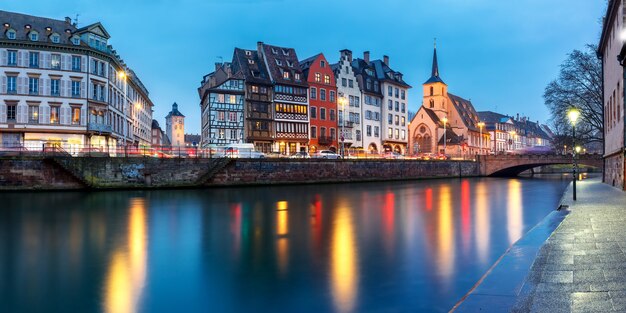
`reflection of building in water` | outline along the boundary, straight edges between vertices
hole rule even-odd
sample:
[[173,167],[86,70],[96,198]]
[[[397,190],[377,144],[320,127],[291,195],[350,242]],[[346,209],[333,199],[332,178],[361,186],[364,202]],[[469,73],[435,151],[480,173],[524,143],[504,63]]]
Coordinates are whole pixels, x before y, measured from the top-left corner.
[[488,198],[489,191],[485,182],[481,181],[476,186],[476,212],[475,233],[478,256],[480,261],[484,264],[487,262],[488,254],[490,243],[490,210]]
[[137,312],[139,306],[146,277],[147,253],[146,207],[144,199],[131,199],[129,211],[129,221],[127,242],[118,243],[118,247],[113,251],[106,276],[104,302],[104,308],[105,312],[117,313],[132,312]]
[[285,236],[287,236],[289,231],[288,226],[288,201],[279,201],[277,204],[277,222],[276,220],[277,236],[278,236],[276,245],[278,266],[281,273],[285,274],[287,270],[288,261],[289,239]]
[[340,205],[335,212],[334,224],[332,232],[331,255],[330,261],[331,273],[331,288],[336,310],[339,312],[349,312],[353,311],[357,296],[358,275],[357,252],[357,243],[354,236],[354,229],[352,211],[346,206]]
[[461,213],[462,243],[462,247],[465,254],[469,251],[471,235],[470,231],[471,225],[471,205],[470,184],[469,180],[466,179],[461,182]]
[[439,193],[439,206],[438,229],[438,251],[437,258],[438,274],[447,280],[448,280],[454,275],[454,259],[455,255],[454,242],[455,230],[453,221],[451,200],[453,196],[449,185],[441,185]]
[[521,183],[517,180],[509,180],[508,187],[508,198],[507,223],[509,236],[509,240],[510,244],[514,243],[522,236],[523,226],[523,219],[522,196]]

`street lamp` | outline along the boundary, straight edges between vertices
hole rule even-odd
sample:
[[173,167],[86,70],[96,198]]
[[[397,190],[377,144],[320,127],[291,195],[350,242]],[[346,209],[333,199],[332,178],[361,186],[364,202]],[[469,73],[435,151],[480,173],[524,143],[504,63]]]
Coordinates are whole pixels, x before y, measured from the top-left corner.
[[575,108],[571,108],[568,113],[568,117],[572,126],[572,147],[574,147],[572,150],[572,163],[573,185],[573,200],[575,201],[577,200],[576,191],[576,179],[577,181],[576,174],[577,170],[576,157],[576,152],[580,151],[580,147],[576,147],[576,143],[575,138],[576,134],[575,129],[576,131],[576,122],[580,115],[580,112]]
[[341,149],[340,154],[343,159],[344,157],[344,129],[345,120],[346,116],[345,111],[346,97],[342,95],[342,96],[339,97],[339,103],[341,107],[341,116],[342,114],[341,123],[341,133],[340,137],[341,143]]
[[479,150],[479,154],[482,154],[483,141],[482,130],[485,125],[485,123],[484,122],[480,122],[477,124],[480,130],[480,137],[479,146],[480,144]]
[[447,117],[443,117],[442,120],[444,128],[444,146],[443,153],[445,156],[446,152],[446,146],[447,142],[446,133],[446,125],[448,121]]

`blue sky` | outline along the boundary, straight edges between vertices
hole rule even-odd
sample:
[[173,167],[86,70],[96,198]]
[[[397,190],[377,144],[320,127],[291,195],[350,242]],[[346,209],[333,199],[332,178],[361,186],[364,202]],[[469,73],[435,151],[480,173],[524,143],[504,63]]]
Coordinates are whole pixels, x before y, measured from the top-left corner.
[[409,94],[409,108],[415,112],[421,104],[421,84],[429,78],[432,56],[433,37],[437,38],[441,77],[448,84],[450,93],[471,99],[477,110],[492,110],[511,115],[518,113],[529,116],[531,120],[547,121],[549,114],[543,103],[542,95],[546,84],[557,76],[560,65],[572,49],[583,49],[586,43],[597,43],[605,0],[529,0],[517,1],[495,0],[175,0],[65,0],[61,6],[57,1],[33,0],[29,1],[3,1],[2,10],[60,19],[79,14],[79,26],[100,21],[112,36],[110,42],[145,84],[155,105],[154,116],[163,126],[165,116],[175,101],[186,116],[187,133],[200,133],[198,86],[202,76],[212,71],[215,61],[231,59],[234,47],[255,49],[257,41],[296,48],[300,60],[322,51],[332,64],[339,59],[339,50],[348,48],[357,56],[369,49],[374,60],[389,54],[391,67],[403,73],[406,81],[414,87]]

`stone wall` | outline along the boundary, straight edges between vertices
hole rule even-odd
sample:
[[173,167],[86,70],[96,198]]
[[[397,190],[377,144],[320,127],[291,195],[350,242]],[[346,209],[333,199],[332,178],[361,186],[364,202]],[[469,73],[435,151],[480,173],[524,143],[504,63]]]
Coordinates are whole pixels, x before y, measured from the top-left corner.
[[605,171],[604,182],[614,187],[624,190],[626,190],[626,186],[624,186],[624,177],[626,169],[626,164],[623,155],[620,153],[605,158]]
[[327,160],[260,159],[165,159],[143,158],[70,158],[16,159],[0,159],[0,190],[17,189],[75,189],[88,188],[101,189],[158,188],[279,184],[300,183],[321,183],[363,181],[404,180],[413,179],[479,176],[478,163],[466,161],[367,160],[343,160],[339,161]]

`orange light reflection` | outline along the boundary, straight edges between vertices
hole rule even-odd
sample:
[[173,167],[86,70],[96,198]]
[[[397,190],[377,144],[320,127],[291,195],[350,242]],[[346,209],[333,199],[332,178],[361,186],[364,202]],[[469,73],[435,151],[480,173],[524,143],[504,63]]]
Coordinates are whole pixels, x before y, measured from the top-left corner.
[[331,284],[332,294],[337,312],[352,312],[353,310],[357,295],[358,273],[358,266],[356,256],[357,244],[354,237],[354,232],[353,217],[351,211],[346,206],[341,206],[336,210],[332,235],[331,252]]

